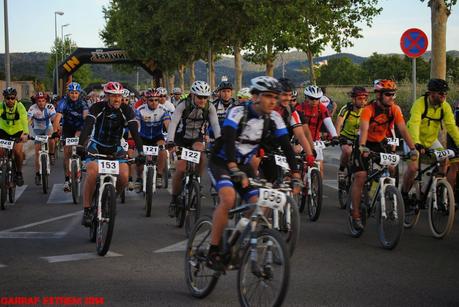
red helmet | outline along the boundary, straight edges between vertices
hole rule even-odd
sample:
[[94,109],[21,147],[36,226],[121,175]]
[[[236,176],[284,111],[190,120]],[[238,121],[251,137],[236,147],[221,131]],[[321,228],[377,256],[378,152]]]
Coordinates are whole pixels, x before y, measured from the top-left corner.
[[149,90],[145,91],[144,95],[146,98],[155,97],[159,97],[159,93],[156,90],[152,89],[154,90]]
[[44,98],[47,102],[49,99],[49,95],[45,92],[37,92],[34,96],[34,97],[37,101],[40,98]]
[[395,81],[388,79],[384,79],[380,80],[375,80],[374,83],[374,91],[377,92],[389,92],[396,91],[397,89]]
[[111,81],[105,84],[103,89],[104,93],[109,94],[123,94],[123,91],[124,89],[121,83]]

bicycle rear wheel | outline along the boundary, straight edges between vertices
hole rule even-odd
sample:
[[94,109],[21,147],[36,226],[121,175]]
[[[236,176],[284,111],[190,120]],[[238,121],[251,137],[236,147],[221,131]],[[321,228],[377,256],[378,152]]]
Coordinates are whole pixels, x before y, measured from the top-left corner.
[[201,207],[201,199],[199,182],[195,178],[189,185],[187,195],[188,199],[187,203],[185,221],[185,229],[187,238],[190,234],[190,233],[194,226],[195,222],[199,219],[200,215]]
[[48,168],[47,163],[48,163],[47,156],[43,155],[42,154],[40,158],[41,160],[41,176],[43,193],[46,194],[47,194],[48,186],[48,171],[47,173]]
[[256,234],[256,258],[254,262],[251,258],[253,257],[251,245],[248,245],[243,255],[240,267],[238,271],[238,295],[241,306],[281,306],[286,296],[288,288],[290,268],[289,265],[289,259],[286,245],[279,233],[271,229],[263,229]]
[[0,180],[0,201],[1,209],[3,210],[7,209],[8,205],[7,200],[7,193],[8,187],[7,189],[8,184],[7,179],[7,172],[6,167],[2,167],[1,169]]
[[92,219],[91,224],[89,228],[89,238],[91,242],[96,242],[97,234],[97,214],[98,200],[98,196],[99,184],[97,184],[93,196],[91,205],[91,209]]
[[311,182],[311,195],[307,195],[306,198],[308,213],[309,219],[312,221],[317,221],[320,215],[322,203],[322,181],[320,173],[318,169],[313,169],[310,176]]
[[403,199],[399,190],[395,186],[387,185],[384,192],[385,206],[385,218],[383,215],[382,208],[380,199],[377,203],[376,214],[378,233],[379,240],[383,248],[391,250],[397,246],[403,232],[404,218],[404,212],[405,214]]
[[108,252],[111,242],[115,223],[116,209],[116,192],[114,186],[108,183],[104,188],[101,200],[101,206],[102,220],[97,221],[98,225],[97,234],[97,252],[100,256],[104,256]]
[[[14,203],[15,199],[16,185],[15,179],[16,181],[16,171],[14,166],[11,169],[11,173],[8,177],[8,199],[10,203]],[[14,165],[15,161],[12,161],[13,165]]]
[[183,180],[182,183],[183,190],[179,196],[179,205],[176,204],[175,211],[176,222],[176,226],[180,228],[184,226],[185,221],[187,202],[187,196],[186,189],[185,180]]
[[346,173],[347,175],[345,179],[342,183],[338,182],[338,190],[339,208],[342,209],[346,209],[346,205],[347,199],[349,195],[349,191],[351,186],[351,180],[350,171],[348,170],[348,166]]
[[290,223],[287,223],[287,215],[284,213],[279,213],[279,224],[280,228],[279,230],[283,237],[287,245],[287,250],[290,257],[292,256],[299,238],[300,228],[300,219],[298,206],[296,202],[291,198],[289,202]]
[[151,215],[152,204],[153,192],[153,185],[154,171],[152,167],[148,167],[147,169],[146,178],[146,184],[145,201],[145,205],[146,217],[150,217]]
[[79,200],[79,191],[78,172],[78,167],[77,165],[78,161],[74,159],[72,159],[71,168],[71,186],[73,203],[76,204],[78,204]]
[[206,216],[199,219],[195,224],[195,226],[190,235],[187,245],[185,256],[185,280],[188,288],[193,296],[199,298],[203,298],[210,294],[218,281],[220,273],[214,271],[206,266],[207,257],[210,244],[210,237],[212,226],[212,219]]
[[430,198],[428,209],[428,215],[429,225],[431,230],[434,237],[439,239],[443,238],[447,236],[451,230],[454,222],[455,208],[455,203],[453,191],[450,184],[447,180],[442,178],[443,179],[438,179],[436,189],[436,195],[437,203],[436,208],[434,208],[433,197]]
[[[414,227],[417,223],[419,219],[420,215],[420,209],[418,208],[414,209],[408,208],[411,210],[405,210],[404,217],[404,224],[403,222],[404,228],[405,228],[409,229]],[[415,194],[409,194],[409,201],[413,203],[413,204],[417,202],[417,200]],[[408,205],[410,205],[404,202],[405,209]]]

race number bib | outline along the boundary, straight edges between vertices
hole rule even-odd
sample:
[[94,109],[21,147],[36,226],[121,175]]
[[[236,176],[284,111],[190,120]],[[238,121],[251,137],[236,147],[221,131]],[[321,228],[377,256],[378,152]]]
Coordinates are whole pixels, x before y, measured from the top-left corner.
[[399,146],[399,138],[393,137],[395,138],[387,138],[387,144],[390,145],[395,146]]
[[99,175],[100,174],[105,174],[118,175],[119,173],[119,161],[107,160],[98,160]]
[[285,194],[279,191],[272,189],[259,188],[259,196],[257,204],[262,207],[270,208],[273,209],[278,210],[283,213],[283,209],[286,203],[287,199]]
[[454,151],[450,150],[445,150],[437,151],[436,149],[435,154],[437,161],[442,161],[448,158],[453,158],[455,155]]
[[44,143],[48,142],[48,135],[36,135],[35,138],[35,140],[40,142]]
[[15,141],[0,139],[0,147],[3,148],[9,149],[11,150],[13,148],[14,142]]
[[277,165],[285,169],[290,170],[289,166],[287,162],[287,160],[285,156],[278,155],[274,155],[276,164]]
[[324,142],[322,141],[314,141],[314,147],[316,150],[319,149],[324,149],[326,147]]
[[195,163],[199,163],[201,153],[198,151],[189,150],[189,149],[183,147],[182,150],[181,155],[181,159]]
[[390,166],[395,166],[399,164],[400,159],[399,155],[393,154],[384,153],[380,153],[380,163],[381,165]]
[[79,137],[75,137],[73,138],[66,138],[65,141],[65,145],[68,146],[74,146],[78,145],[79,141]]
[[159,152],[159,147],[157,146],[149,146],[143,145],[143,150],[146,155],[148,155],[157,156]]

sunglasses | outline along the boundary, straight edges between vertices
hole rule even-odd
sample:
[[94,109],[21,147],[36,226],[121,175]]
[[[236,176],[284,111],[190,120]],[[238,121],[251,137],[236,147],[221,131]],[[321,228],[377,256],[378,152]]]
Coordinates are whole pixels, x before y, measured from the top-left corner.
[[4,98],[7,100],[15,100],[16,98],[16,96],[8,96]]
[[204,96],[196,95],[196,98],[201,100],[205,100],[204,99],[206,100],[210,98],[208,96]]
[[313,101],[320,100],[320,98],[310,97],[312,96],[306,96],[307,98],[308,99]]
[[149,99],[148,100],[148,101],[153,102],[157,102],[160,100],[155,98],[151,98]]
[[384,96],[389,97],[394,97],[395,98],[396,97],[396,93],[387,92],[383,94]]
[[447,92],[435,92],[440,96],[446,96],[447,94]]

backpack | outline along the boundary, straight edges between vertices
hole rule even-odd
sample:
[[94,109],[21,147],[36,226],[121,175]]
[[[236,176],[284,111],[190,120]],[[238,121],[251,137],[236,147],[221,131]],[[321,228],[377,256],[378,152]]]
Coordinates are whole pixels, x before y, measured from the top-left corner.
[[[182,114],[182,118],[187,119],[190,114],[195,108],[191,100],[191,96],[189,96],[184,100],[181,101],[184,103],[185,103],[185,109]],[[203,110],[203,117],[204,121],[208,120],[209,116],[209,108],[210,104],[209,100],[206,104],[205,108]]]
[[18,109],[18,105],[16,105],[20,102],[16,102],[15,115],[14,119],[8,119],[7,117],[7,113],[5,105],[5,103],[2,104],[2,109],[3,111],[1,117],[4,120],[10,122],[12,121],[14,126],[14,124],[17,119],[18,121],[20,117]]
[[392,106],[389,110],[388,120],[382,123],[375,120],[376,117],[384,113],[384,111],[376,105],[376,101],[373,101],[371,104],[374,110],[374,117],[373,115],[370,119],[370,124],[372,123],[376,123],[377,126],[380,126],[385,125],[389,123],[393,123],[394,119],[394,116],[392,112]]
[[427,114],[428,110],[428,106],[427,95],[424,95],[424,111],[422,115],[421,116],[421,120],[425,118],[427,118],[429,121],[428,125],[430,125],[430,121],[440,121],[441,128],[443,128],[442,126],[442,122],[444,115],[444,111],[442,107],[441,109],[441,113],[440,118],[436,119],[428,117]]

